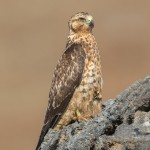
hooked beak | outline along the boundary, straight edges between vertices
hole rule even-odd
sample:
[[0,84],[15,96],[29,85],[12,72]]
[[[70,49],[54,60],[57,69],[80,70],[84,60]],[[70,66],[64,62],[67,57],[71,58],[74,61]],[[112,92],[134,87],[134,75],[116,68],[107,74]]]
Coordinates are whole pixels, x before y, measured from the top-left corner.
[[92,19],[89,24],[89,25],[92,29],[94,26],[94,21]]
[[86,22],[92,29],[94,26],[94,22],[92,17],[88,17],[90,18],[87,18]]

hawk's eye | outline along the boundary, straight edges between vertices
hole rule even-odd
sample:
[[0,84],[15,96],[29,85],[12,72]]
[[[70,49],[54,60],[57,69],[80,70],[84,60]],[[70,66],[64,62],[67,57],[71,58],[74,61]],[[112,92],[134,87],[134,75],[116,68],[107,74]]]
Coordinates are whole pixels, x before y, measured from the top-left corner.
[[79,19],[82,21],[85,21],[85,18],[80,17]]

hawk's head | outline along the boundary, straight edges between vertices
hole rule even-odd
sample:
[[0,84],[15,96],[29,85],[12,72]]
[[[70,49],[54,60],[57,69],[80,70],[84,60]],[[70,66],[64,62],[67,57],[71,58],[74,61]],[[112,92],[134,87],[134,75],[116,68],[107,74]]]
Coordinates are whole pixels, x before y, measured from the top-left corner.
[[81,32],[91,32],[93,27],[94,27],[93,17],[87,13],[83,12],[79,12],[81,13],[78,13],[71,17],[70,21],[69,22],[69,27],[71,32],[76,32],[74,33]]

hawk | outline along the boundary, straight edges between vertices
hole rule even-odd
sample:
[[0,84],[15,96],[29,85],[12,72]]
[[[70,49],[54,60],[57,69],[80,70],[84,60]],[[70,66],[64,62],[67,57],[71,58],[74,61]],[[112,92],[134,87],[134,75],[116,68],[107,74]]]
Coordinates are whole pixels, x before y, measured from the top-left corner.
[[67,41],[66,48],[55,69],[51,86],[49,96],[49,101],[44,123],[39,140],[36,150],[39,150],[44,137],[50,128],[59,129],[67,125],[72,122],[77,121],[81,121],[86,120],[92,117],[97,114],[101,111],[102,89],[102,78],[101,71],[100,54],[94,37],[92,33],[92,30],[94,26],[93,17],[87,13],[83,12],[80,12],[71,17],[69,21],[69,35]]

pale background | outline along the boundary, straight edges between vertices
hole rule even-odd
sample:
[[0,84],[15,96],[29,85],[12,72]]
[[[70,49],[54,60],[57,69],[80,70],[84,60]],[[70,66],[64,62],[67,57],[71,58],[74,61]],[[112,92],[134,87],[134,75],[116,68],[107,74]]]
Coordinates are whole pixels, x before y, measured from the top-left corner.
[[53,71],[58,59],[64,51],[66,40],[68,33],[68,27],[67,23],[69,18],[74,14],[81,11],[85,11],[88,12],[94,16],[95,22],[94,34],[100,49],[102,62],[103,80],[104,78],[103,99],[115,98],[114,97],[136,80],[140,79],[149,74],[150,64],[150,1],[142,0],[141,1],[137,0],[96,0],[98,1],[78,0],[73,1],[67,0],[62,1],[58,0],[0,0],[0,150],[34,150],[40,133],[47,105],[48,95]]

